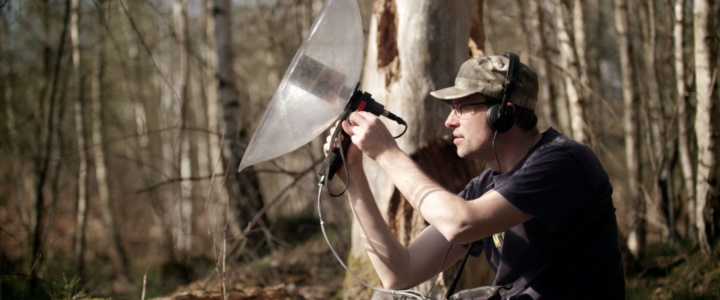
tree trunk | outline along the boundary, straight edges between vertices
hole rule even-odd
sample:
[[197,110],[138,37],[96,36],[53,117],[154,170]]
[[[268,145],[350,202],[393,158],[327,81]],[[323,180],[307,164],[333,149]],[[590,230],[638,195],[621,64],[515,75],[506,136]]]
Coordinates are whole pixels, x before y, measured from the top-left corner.
[[639,16],[644,37],[643,41],[644,49],[644,69],[643,82],[646,86],[647,97],[643,104],[646,124],[647,149],[651,183],[649,190],[644,197],[647,204],[646,219],[658,227],[662,240],[667,241],[671,236],[670,226],[668,219],[672,219],[673,210],[668,210],[668,218],[664,216],[664,202],[672,206],[672,201],[664,200],[666,183],[670,172],[668,163],[670,150],[666,145],[665,134],[665,120],[662,108],[656,66],[656,38],[657,34],[654,1],[647,1],[646,8],[641,4]]
[[554,97],[553,93],[551,72],[549,71],[550,59],[548,56],[548,49],[545,31],[545,14],[541,4],[542,0],[532,0],[528,2],[530,12],[528,15],[530,25],[528,27],[529,31],[528,35],[533,50],[529,60],[530,64],[535,70],[539,78],[543,78],[539,83],[538,104],[537,113],[540,128],[545,128],[553,126],[558,126],[557,121],[556,114],[552,104]]
[[[43,234],[42,223],[44,216],[45,197],[43,191],[50,172],[50,162],[53,150],[53,141],[55,137],[54,133],[56,129],[56,98],[58,94],[58,83],[66,37],[69,25],[70,5],[70,0],[66,0],[65,5],[65,10],[63,22],[63,28],[60,35],[56,56],[53,67],[48,66],[51,62],[48,56],[44,66],[48,72],[44,73],[50,82],[47,116],[40,136],[42,140],[37,172],[37,178],[35,189],[34,225],[32,238],[32,256],[33,266],[31,273],[30,290],[34,291],[37,287],[38,283],[38,276],[43,257],[42,252],[42,238]],[[48,28],[46,25],[44,34],[47,35]],[[45,10],[49,9],[46,1]],[[44,23],[49,21],[47,15]],[[48,71],[52,69],[52,74]]]
[[[578,0],[571,1],[572,25],[572,32],[574,43],[575,60],[576,64],[573,66],[577,73],[577,78],[574,79],[574,83],[578,90],[578,99],[576,111],[580,114],[582,120],[577,126],[579,131],[583,132],[578,140],[592,147],[597,147],[591,143],[594,135],[591,116],[593,111],[590,105],[590,85],[588,76],[587,39],[587,34],[585,26],[587,20],[584,1]],[[572,121],[577,123],[577,120]]]
[[207,166],[200,166],[200,171],[208,172],[211,177],[205,201],[205,209],[207,216],[207,231],[212,244],[212,251],[218,278],[218,288],[225,296],[227,288],[227,280],[225,269],[220,266],[225,266],[226,236],[241,236],[241,230],[236,222],[228,222],[228,217],[234,215],[228,203],[228,195],[222,184],[223,176],[215,176],[223,173],[222,165],[221,141],[218,134],[220,131],[218,119],[221,116],[218,109],[218,79],[216,75],[218,71],[216,43],[215,38],[215,0],[205,0],[205,27],[204,40],[202,53],[205,63],[202,85],[205,89],[206,125],[208,129],[207,140]]
[[[16,112],[13,103],[15,103],[13,86],[16,84],[16,75],[13,68],[9,45],[9,40],[8,15],[4,13],[0,15],[0,55],[4,58],[0,63],[0,72],[7,82],[1,86],[4,88],[0,92],[5,103],[5,120],[8,130],[8,136],[10,141],[20,141],[20,136],[16,119]],[[34,228],[33,223],[32,202],[34,198],[30,187],[34,178],[31,176],[26,176],[21,158],[21,149],[17,142],[8,143],[11,148],[11,163],[15,196],[17,204],[18,215],[27,236],[31,236]]]
[[75,95],[74,108],[75,133],[77,138],[78,160],[77,193],[77,197],[76,201],[77,205],[74,252],[75,250],[76,270],[81,278],[83,278],[84,235],[85,231],[87,214],[87,190],[88,178],[87,173],[88,165],[87,150],[84,131],[83,94],[81,63],[81,59],[78,23],[79,23],[79,0],[71,0],[70,17],[70,38],[72,53],[72,65]]
[[[580,91],[576,82],[580,83],[580,78],[577,66],[577,58],[575,54],[575,49],[570,38],[569,31],[565,25],[565,19],[568,14],[567,9],[562,0],[555,1],[556,10],[555,21],[560,51],[560,68],[564,74],[563,80],[568,103],[570,122],[570,126],[573,138],[581,143],[588,144],[588,139],[584,113],[586,109],[585,104],[585,99],[581,96]],[[584,32],[580,32],[583,28],[574,28],[575,36],[582,36],[584,41]],[[579,1],[573,1],[574,6],[580,6]],[[576,16],[573,15],[573,21]]]
[[[553,97],[549,101],[553,111],[553,118],[557,123],[560,132],[565,132],[572,133],[572,126],[571,122],[568,92],[565,83],[566,74],[564,69],[561,69],[562,58],[552,46],[548,46],[546,56],[549,65],[553,67],[550,71],[551,75],[547,81],[556,87]],[[540,5],[548,6],[547,10],[555,13],[555,16],[551,15],[547,21],[550,27],[542,34],[551,35],[551,31],[558,32],[557,27],[557,16],[560,12],[561,6],[556,5],[557,1],[546,1]]]
[[718,177],[716,173],[717,163],[716,148],[717,136],[713,136],[718,124],[718,105],[713,103],[718,97],[712,95],[717,73],[716,58],[713,58],[714,42],[716,33],[713,29],[713,10],[709,0],[694,0],[693,5],[693,18],[695,73],[696,101],[697,105],[695,119],[695,132],[697,140],[697,154],[696,198],[695,218],[699,243],[704,254],[710,254],[712,238],[709,234],[713,221],[714,214],[719,213],[711,211],[714,203],[718,201],[718,194],[716,185]]
[[[105,56],[105,35],[103,30],[98,30],[98,40],[94,46],[95,56],[95,60],[92,67],[91,85],[92,127],[92,139],[93,143],[92,154],[95,165],[95,171],[98,193],[98,197],[106,232],[106,235],[110,244],[111,255],[114,266],[124,281],[129,275],[129,264],[127,255],[122,244],[122,240],[119,232],[111,199],[109,184],[107,176],[106,156],[104,146],[102,129],[104,124],[102,116],[103,107],[102,103],[104,98],[103,93],[102,84],[104,76]],[[108,2],[104,0],[98,2],[98,15],[97,24],[99,28],[103,28],[107,25],[105,21],[105,12]]]
[[[408,131],[398,142],[401,148],[408,153],[415,153],[427,142],[436,141],[443,135],[448,133],[442,124],[450,110],[428,94],[432,90],[452,85],[459,66],[470,57],[469,41],[473,17],[482,7],[482,1],[456,1],[440,3],[436,1],[406,1],[376,0],[371,18],[368,45],[362,81],[362,89],[372,94],[377,101],[385,104],[387,109],[404,118],[408,125]],[[367,161],[365,166],[373,193],[381,209],[389,209],[388,214],[394,215],[394,221],[408,225],[401,231],[408,232],[405,242],[411,239],[425,227],[424,223],[409,211],[397,211],[402,205],[389,206],[395,190],[391,180],[374,162]],[[350,268],[363,279],[376,278],[363,248],[356,221],[353,225],[352,248],[349,255]],[[370,298],[352,278],[346,278],[344,291],[348,298],[366,299]],[[402,130],[399,126],[388,123],[389,130],[398,132]],[[482,28],[475,28],[475,37],[481,36]],[[481,47],[476,37],[472,43]],[[406,217],[415,220],[404,223]],[[426,289],[430,282],[423,284]]]
[[680,165],[685,191],[685,209],[687,213],[687,229],[686,236],[693,240],[697,237],[695,229],[695,179],[694,164],[690,152],[690,147],[693,142],[693,131],[689,129],[688,97],[686,90],[686,80],[683,44],[684,44],[683,32],[684,24],[684,0],[676,0],[674,6],[674,18],[675,22],[673,28],[674,61],[674,65],[677,95],[678,137],[678,151],[680,159]]
[[177,205],[173,210],[173,231],[176,249],[181,253],[186,254],[191,250],[193,200],[193,185],[191,180],[192,174],[192,168],[190,148],[191,144],[191,135],[188,128],[191,123],[191,116],[189,91],[189,73],[187,35],[187,20],[184,0],[174,0],[173,5],[173,29],[177,42],[176,52],[178,57],[173,61],[174,68],[174,94],[179,97],[180,105],[180,129],[178,133],[178,147],[176,156],[179,169],[178,177],[181,179],[179,185],[179,197]]
[[615,0],[614,10],[615,20],[615,27],[618,37],[622,90],[624,113],[623,120],[627,174],[628,178],[628,187],[627,198],[633,210],[632,217],[633,225],[628,237],[628,247],[634,256],[638,257],[644,251],[645,241],[645,223],[644,218],[645,210],[644,203],[639,194],[639,185],[641,181],[639,166],[640,162],[638,132],[637,98],[633,83],[634,73],[631,61],[629,39],[627,30],[628,26],[628,8],[626,0]]
[[263,204],[259,191],[257,178],[253,168],[248,168],[243,172],[237,172],[239,164],[244,153],[244,146],[248,141],[248,135],[240,119],[241,104],[236,86],[233,67],[234,63],[234,56],[231,29],[231,8],[229,0],[215,0],[215,30],[218,70],[218,89],[219,101],[222,107],[224,126],[224,154],[226,167],[224,171],[231,172],[227,178],[225,186],[230,196],[230,205],[235,207],[230,210],[238,213],[230,217],[243,228],[243,235],[237,238],[241,245],[237,249],[238,253],[243,253],[247,248],[253,251],[264,245],[267,240],[267,219],[263,217],[255,225],[250,222],[256,214],[261,211]]

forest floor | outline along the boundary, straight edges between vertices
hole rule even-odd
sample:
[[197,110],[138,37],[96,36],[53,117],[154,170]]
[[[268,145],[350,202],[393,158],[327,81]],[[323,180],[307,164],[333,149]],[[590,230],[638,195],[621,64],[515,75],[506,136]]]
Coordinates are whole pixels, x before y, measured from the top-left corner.
[[[277,251],[252,263],[233,267],[225,281],[234,283],[227,287],[227,299],[238,300],[261,299],[342,299],[342,284],[346,274],[334,258],[321,234],[317,233],[310,236],[304,241],[282,251]],[[640,261],[626,262],[626,299],[720,299],[720,259],[701,254],[696,247],[678,248],[664,248],[653,251]],[[154,298],[157,300],[224,299],[218,288],[217,275],[211,278],[185,286],[166,296]],[[343,258],[350,245],[339,242],[334,246]],[[341,232],[330,240],[343,240],[349,236],[349,232]],[[201,288],[215,285],[216,288]]]
[[[137,277],[126,292],[119,292],[104,280],[80,291],[72,287],[72,280],[55,286],[52,293],[41,299],[143,299],[166,300],[211,300],[338,299],[344,299],[342,292],[343,283],[346,278],[346,272],[335,259],[322,234],[318,231],[316,219],[311,222],[288,224],[293,228],[291,236],[276,237],[279,242],[271,253],[240,263],[227,263],[224,272],[213,271],[211,262],[205,269],[196,271],[197,276],[189,282],[179,283],[166,275],[148,274],[147,269],[141,281]],[[701,254],[695,246],[679,247],[660,247],[652,251],[641,261],[625,261],[626,281],[626,299],[660,300],[675,299],[720,299],[720,260],[717,255],[711,256]],[[340,256],[345,258],[350,247],[349,228],[328,228],[329,239]],[[0,299],[35,299],[26,297],[15,297],[8,293],[8,281],[0,280]],[[190,268],[190,263],[180,268]],[[138,287],[138,282],[142,282],[142,287]]]
[[[218,276],[218,272],[183,286],[168,295],[151,298],[157,300],[188,300],[193,299],[202,300],[219,299],[239,300],[284,299],[342,299],[341,293],[343,280],[345,280],[345,271],[338,263],[318,227],[317,219],[282,225],[293,228],[285,231],[293,234],[286,236],[276,236],[276,240],[283,242],[274,252],[245,263],[227,264],[225,276]],[[339,228],[326,225],[329,239],[340,257],[345,257],[350,249],[349,228]],[[226,282],[225,292],[227,298],[223,297],[222,288],[222,281]]]

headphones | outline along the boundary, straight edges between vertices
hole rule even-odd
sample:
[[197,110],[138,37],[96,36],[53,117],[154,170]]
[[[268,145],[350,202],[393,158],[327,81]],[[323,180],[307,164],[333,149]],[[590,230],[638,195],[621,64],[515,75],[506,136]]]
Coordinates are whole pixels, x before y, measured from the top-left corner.
[[509,63],[505,81],[503,85],[504,94],[501,103],[490,106],[486,112],[486,121],[489,127],[498,133],[502,133],[508,131],[512,126],[514,122],[514,109],[508,109],[507,104],[510,92],[515,83],[516,75],[519,62],[519,58],[516,53],[506,52],[502,55],[509,58]]

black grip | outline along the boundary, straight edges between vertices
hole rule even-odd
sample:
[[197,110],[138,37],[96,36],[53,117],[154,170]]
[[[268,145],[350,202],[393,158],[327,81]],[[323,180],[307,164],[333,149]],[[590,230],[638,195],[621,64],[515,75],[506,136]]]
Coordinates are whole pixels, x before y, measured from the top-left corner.
[[[332,180],[335,173],[339,170],[342,165],[343,160],[341,156],[340,149],[336,147],[330,154],[329,152],[327,159],[329,164],[329,168],[327,176],[328,181]],[[341,145],[343,153],[343,156],[346,156],[351,142],[349,135],[340,128],[342,137],[340,137],[341,141]]]

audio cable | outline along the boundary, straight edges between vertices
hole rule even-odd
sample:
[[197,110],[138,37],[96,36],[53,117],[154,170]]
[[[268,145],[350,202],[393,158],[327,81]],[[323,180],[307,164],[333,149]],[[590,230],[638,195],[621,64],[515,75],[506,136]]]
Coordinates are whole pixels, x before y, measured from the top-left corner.
[[[324,238],[335,258],[342,267],[357,281],[364,286],[376,292],[377,292],[408,297],[413,299],[428,300],[429,298],[418,291],[412,290],[396,290],[373,287],[368,284],[354,274],[347,266],[333,247],[328,237],[324,224],[322,212],[322,190],[324,183],[324,176],[322,176],[317,186],[319,186],[317,200],[317,206],[321,229]],[[440,268],[442,269],[446,259],[444,257]],[[432,288],[432,286],[427,292],[428,296]],[[437,282],[437,276],[433,283],[433,287],[436,280]]]

